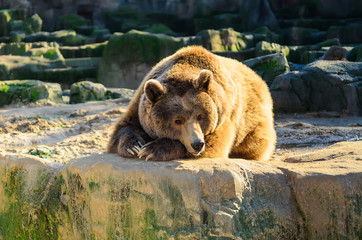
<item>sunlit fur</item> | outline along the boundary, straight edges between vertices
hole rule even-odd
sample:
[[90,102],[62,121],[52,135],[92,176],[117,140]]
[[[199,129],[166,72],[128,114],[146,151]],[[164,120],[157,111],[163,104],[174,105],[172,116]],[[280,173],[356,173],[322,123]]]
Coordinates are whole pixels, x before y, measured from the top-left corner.
[[[181,49],[173,55],[164,59],[150,71],[138,89],[126,112],[116,125],[110,141],[108,150],[124,157],[137,157],[137,154],[133,154],[127,149],[134,149],[135,144],[139,143],[143,146],[139,156],[154,160],[164,161],[174,159],[196,157],[234,157],[258,160],[267,160],[274,150],[276,139],[273,123],[272,100],[267,85],[258,75],[249,68],[238,61],[214,55],[201,47],[192,46]],[[195,140],[205,141],[205,146],[198,152],[193,149],[191,145]]]

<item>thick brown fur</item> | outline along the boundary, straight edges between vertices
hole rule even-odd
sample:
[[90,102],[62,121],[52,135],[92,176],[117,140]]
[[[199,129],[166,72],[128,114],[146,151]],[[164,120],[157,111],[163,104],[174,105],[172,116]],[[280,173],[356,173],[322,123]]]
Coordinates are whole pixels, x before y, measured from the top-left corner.
[[219,158],[233,157],[258,160],[265,160],[269,159],[275,147],[276,135],[273,122],[272,101],[268,87],[262,79],[252,70],[238,61],[215,55],[200,47],[192,46],[181,49],[173,55],[164,59],[153,68],[144,79],[137,91],[126,112],[116,125],[109,144],[108,151],[124,157],[139,157],[148,160],[163,161],[194,157],[204,157]]

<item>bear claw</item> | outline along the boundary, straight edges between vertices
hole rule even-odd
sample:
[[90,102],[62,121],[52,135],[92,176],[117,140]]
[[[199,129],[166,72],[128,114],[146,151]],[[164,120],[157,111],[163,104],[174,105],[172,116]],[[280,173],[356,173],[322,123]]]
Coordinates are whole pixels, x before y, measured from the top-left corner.
[[135,154],[131,149],[127,149],[127,152],[131,154],[131,155],[135,155]]
[[145,161],[152,160],[152,159],[154,155],[152,154],[151,154],[147,156],[145,160]]

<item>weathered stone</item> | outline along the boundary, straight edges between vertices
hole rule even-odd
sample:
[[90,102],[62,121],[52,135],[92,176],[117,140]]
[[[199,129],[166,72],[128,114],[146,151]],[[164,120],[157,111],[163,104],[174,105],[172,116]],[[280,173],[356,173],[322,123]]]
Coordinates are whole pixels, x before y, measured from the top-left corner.
[[170,28],[163,24],[154,24],[148,28],[144,30],[146,32],[160,34],[165,34],[171,36],[176,36],[176,33],[170,29]]
[[26,10],[22,9],[2,9],[4,10],[0,10],[0,36],[7,36],[11,30],[10,23],[12,20],[15,21],[17,20],[24,21],[26,16]]
[[306,52],[302,52],[301,57],[301,61],[299,63],[303,64],[307,64],[319,59],[323,57],[325,53],[325,51],[304,51]]
[[107,90],[106,94],[107,98],[115,99],[118,98],[125,98],[131,100],[134,96],[136,91],[132,89],[122,88],[107,88]]
[[165,34],[153,34],[137,31],[131,31],[122,35],[112,37],[109,41],[104,50],[102,59],[99,66],[97,81],[108,87],[120,87],[136,89],[145,76],[155,64],[165,57],[170,55],[180,48],[184,46],[184,42],[180,39],[164,35]]
[[83,81],[72,84],[70,90],[70,103],[83,103],[89,101],[98,101],[105,100],[106,98],[106,89],[103,85],[99,83],[95,83],[88,81]]
[[42,48],[34,48],[27,51],[25,55],[29,56],[42,57],[46,58],[50,60],[64,60],[64,59],[58,47],[52,48],[48,48],[44,47]]
[[[314,111],[326,111],[343,112],[358,115],[362,115],[362,83],[361,79],[362,73],[362,63],[358,63],[342,61],[316,61],[306,66],[299,72],[294,72],[278,76],[273,82],[271,86],[271,91],[274,102],[274,111],[279,112]],[[290,99],[288,103],[284,103],[286,99]]]
[[26,34],[31,34],[36,33],[41,31],[42,27],[42,20],[39,16],[38,14],[35,14],[23,22],[23,28]]
[[75,46],[87,44],[88,40],[88,38],[80,34],[78,34],[73,30],[60,30],[62,31],[57,31],[49,33],[47,32],[40,32],[32,34],[26,36],[24,40],[26,42],[37,42],[41,41],[54,42],[58,42],[66,46]]
[[48,82],[53,82],[60,83],[64,89],[69,88],[71,84],[85,78],[94,78],[97,74],[98,65],[100,58],[87,58],[67,59],[63,61],[55,60],[50,60],[45,58],[39,57],[8,56],[7,56],[2,56],[0,59],[0,80],[19,79],[36,79]]
[[262,56],[275,53],[283,53],[288,59],[290,50],[288,46],[283,46],[276,43],[270,43],[265,41],[261,41],[256,44],[255,53],[256,51],[256,56]]
[[10,37],[10,42],[14,42],[18,43],[23,41],[23,40],[26,36],[27,35],[23,32],[13,31],[9,33]]
[[[196,37],[199,37],[201,41],[200,42],[202,46],[211,51],[221,52],[224,51],[238,51],[242,50],[246,48],[246,44],[244,36],[240,33],[235,31],[231,28],[225,28],[227,29],[215,30],[210,29],[208,30],[204,30],[196,34]],[[194,44],[192,41],[188,44]]]
[[47,83],[36,80],[11,80],[9,81],[0,81],[0,107],[14,103],[20,102],[25,103],[35,102],[44,99],[52,102],[59,103],[63,103],[62,98],[62,92],[60,84],[54,83]]
[[0,156],[0,184],[0,198],[2,205],[0,212],[0,237],[7,239],[25,238],[29,237],[41,239],[110,239],[114,238],[155,239],[301,239],[336,239],[342,238],[357,239],[360,234],[362,182],[361,170],[362,141],[336,144],[327,151],[291,157],[285,162],[257,162],[238,159],[206,159],[163,162],[149,162],[133,159],[125,159],[115,155],[105,154],[73,160],[64,165],[54,163],[31,156],[8,157]]
[[66,58],[76,58],[95,57],[102,57],[104,48],[107,44],[107,42],[102,42],[104,43],[85,44],[87,45],[77,46],[62,46],[59,48],[62,55]]
[[360,45],[359,45],[355,47],[347,53],[347,58],[349,61],[362,62],[362,44]]
[[254,70],[259,76],[263,78],[263,79],[269,86],[273,81],[278,75],[283,74],[289,72],[289,66],[286,58],[284,54],[280,53],[274,53],[276,54],[272,54],[246,60],[243,63]]
[[89,20],[87,20],[78,15],[73,14],[69,14],[67,15],[61,16],[56,22],[56,29],[59,30],[65,29],[72,30],[76,30],[78,27],[85,26],[89,25]]

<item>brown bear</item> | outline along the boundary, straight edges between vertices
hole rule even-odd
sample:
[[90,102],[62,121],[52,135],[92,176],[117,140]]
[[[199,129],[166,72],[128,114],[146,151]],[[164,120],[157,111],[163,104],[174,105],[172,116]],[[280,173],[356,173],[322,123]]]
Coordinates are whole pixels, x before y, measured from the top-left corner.
[[200,46],[190,46],[182,49],[158,63],[146,76],[137,91],[126,112],[117,123],[108,146],[108,152],[117,153],[123,157],[137,157],[157,161],[165,161],[176,159],[209,157],[210,158],[222,158],[233,157],[258,160],[265,160],[270,157],[275,147],[276,135],[273,122],[272,101],[268,87],[265,83],[256,73],[246,66],[235,60],[215,55]]

